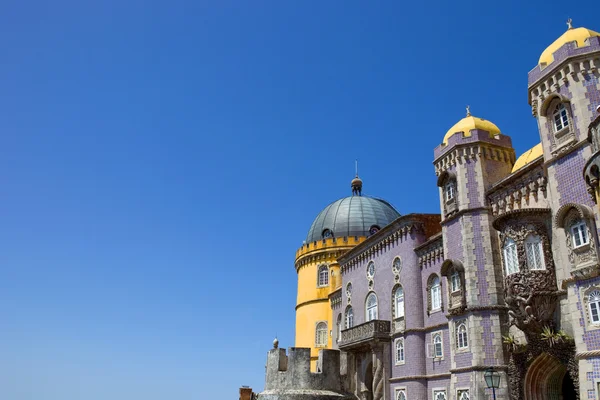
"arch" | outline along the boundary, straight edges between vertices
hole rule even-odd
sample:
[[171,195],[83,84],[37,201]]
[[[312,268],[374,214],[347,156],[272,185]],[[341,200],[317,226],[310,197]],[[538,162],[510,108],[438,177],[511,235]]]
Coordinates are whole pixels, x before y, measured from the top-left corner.
[[441,286],[441,280],[436,273],[430,275],[428,279],[427,289],[428,305],[428,311],[440,310],[443,309],[442,295]]
[[377,296],[374,292],[370,292],[367,296],[365,302],[365,322],[378,319],[378,301]]
[[446,277],[454,270],[461,272],[464,272],[464,268],[463,264],[459,260],[451,259],[446,259],[442,264],[440,271],[440,274],[445,277]]
[[437,186],[439,187],[443,187],[445,183],[449,180],[453,180],[456,181],[456,175],[454,172],[448,171],[443,171],[438,177],[437,182]]
[[327,322],[323,321],[317,323],[315,331],[315,347],[326,347],[327,345],[327,330],[328,330],[327,326]]
[[547,353],[542,353],[530,365],[525,376],[523,387],[523,400],[538,400],[566,398],[572,397],[563,397],[565,390],[570,390],[575,388],[565,388],[565,383],[572,383],[568,374],[566,366],[557,359]]
[[329,285],[329,267],[324,264],[319,266],[317,276],[317,286],[320,287],[324,287]]
[[539,109],[539,113],[538,115],[543,117],[547,116],[548,110],[551,105],[557,101],[561,103],[566,103],[570,104],[570,99],[560,94],[556,93],[555,93],[550,96],[544,100]]
[[566,218],[571,210],[575,210],[576,214],[582,219],[587,220],[593,220],[594,216],[592,209],[588,206],[582,204],[574,203],[567,203],[560,207],[557,212],[554,221],[556,225],[560,228],[565,228]]
[[405,316],[404,301],[405,300],[404,291],[402,285],[398,284],[393,287],[392,293],[392,316],[394,319],[398,318],[402,318]]
[[353,327],[354,325],[353,314],[353,310],[351,306],[347,306],[344,314],[345,316],[345,328],[348,329]]

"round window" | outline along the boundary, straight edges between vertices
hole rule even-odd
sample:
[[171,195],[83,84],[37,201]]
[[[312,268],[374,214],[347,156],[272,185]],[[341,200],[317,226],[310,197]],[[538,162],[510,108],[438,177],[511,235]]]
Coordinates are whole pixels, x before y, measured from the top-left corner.
[[375,271],[375,266],[373,262],[370,262],[367,267],[367,274],[368,278],[373,278]]
[[352,284],[350,283],[348,283],[346,287],[346,293],[348,297],[350,297],[352,293]]

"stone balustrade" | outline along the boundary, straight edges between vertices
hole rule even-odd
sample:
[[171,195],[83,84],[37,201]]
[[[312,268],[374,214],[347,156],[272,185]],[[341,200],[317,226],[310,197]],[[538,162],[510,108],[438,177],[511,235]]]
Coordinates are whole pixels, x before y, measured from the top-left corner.
[[391,325],[390,321],[380,320],[372,320],[367,322],[342,331],[342,338],[339,344],[340,349],[344,350],[362,346],[372,342],[385,341],[389,341],[390,337]]

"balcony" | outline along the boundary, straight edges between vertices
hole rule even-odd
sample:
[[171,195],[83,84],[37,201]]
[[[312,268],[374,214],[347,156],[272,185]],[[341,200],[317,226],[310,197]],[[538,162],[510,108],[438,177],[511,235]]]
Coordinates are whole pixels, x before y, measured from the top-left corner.
[[342,331],[342,338],[339,344],[340,350],[346,350],[357,349],[372,344],[383,341],[390,341],[390,335],[391,325],[390,321],[380,320],[372,320],[367,322]]

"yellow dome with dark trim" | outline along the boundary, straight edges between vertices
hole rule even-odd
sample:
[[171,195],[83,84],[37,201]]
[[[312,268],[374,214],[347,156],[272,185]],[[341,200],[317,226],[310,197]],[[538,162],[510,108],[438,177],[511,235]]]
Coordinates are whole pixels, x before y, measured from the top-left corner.
[[500,129],[493,123],[487,120],[469,115],[458,122],[451,128],[447,132],[443,140],[443,144],[447,144],[450,137],[456,133],[462,133],[464,137],[471,137],[471,130],[476,129],[488,131],[492,136],[500,133]]
[[536,160],[543,155],[543,150],[542,145],[543,144],[539,143],[519,156],[514,165],[512,169],[511,174],[523,168],[527,165]]
[[561,47],[567,43],[575,41],[578,47],[586,46],[586,39],[600,36],[600,33],[588,29],[583,27],[571,28],[564,33],[542,52],[538,64],[548,65],[554,61],[553,53],[557,51]]

